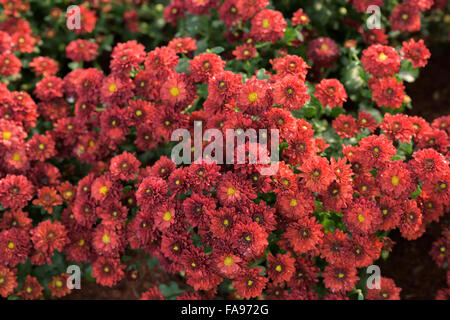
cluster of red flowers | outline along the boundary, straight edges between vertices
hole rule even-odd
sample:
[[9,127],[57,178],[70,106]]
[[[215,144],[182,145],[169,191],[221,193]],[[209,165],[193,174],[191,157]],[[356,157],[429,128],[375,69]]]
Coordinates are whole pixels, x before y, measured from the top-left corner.
[[450,230],[447,225],[447,227],[443,227],[441,237],[433,243],[430,253],[433,259],[440,268],[447,268],[446,278],[446,282],[447,286],[439,290],[436,294],[436,300],[450,300],[450,271],[447,267],[450,263],[450,256],[448,253],[450,246]]
[[[183,273],[194,292],[184,292],[178,299],[213,298],[223,280],[231,282],[232,297],[249,299],[264,296],[271,299],[347,299],[359,279],[358,270],[370,265],[393,244],[383,232],[398,228],[405,239],[416,239],[425,232],[427,223],[438,220],[450,207],[450,139],[450,116],[444,116],[430,123],[419,117],[386,113],[379,123],[369,112],[361,111],[357,119],[349,114],[341,114],[332,121],[334,133],[341,137],[338,156],[327,155],[328,141],[319,136],[311,123],[293,115],[314,99],[324,108],[343,108],[349,96],[339,79],[322,77],[312,85],[306,80],[310,72],[333,67],[342,52],[331,38],[318,37],[308,43],[306,55],[313,68],[300,56],[281,51],[277,58],[270,60],[273,70],[261,75],[245,75],[225,69],[227,62],[220,55],[209,52],[193,55],[198,43],[192,37],[183,37],[149,51],[136,40],[115,44],[110,56],[109,75],[94,67],[74,69],[63,77],[58,77],[59,63],[48,57],[35,57],[29,64],[36,77],[40,77],[31,96],[27,92],[9,90],[3,83],[0,88],[0,296],[15,294],[25,299],[39,299],[44,289],[36,277],[28,275],[19,288],[16,267],[29,259],[32,265],[51,264],[55,252],[63,252],[69,262],[92,264],[92,277],[101,285],[114,286],[125,277],[126,266],[121,259],[127,249],[139,249],[155,257],[168,273]],[[194,132],[194,121],[207,129],[278,129],[283,146],[278,171],[270,176],[260,174],[261,164],[221,165],[206,159],[181,167],[163,155],[151,165],[141,155],[169,142],[173,131],[182,127]],[[255,57],[257,42],[274,43],[283,37],[288,23],[279,11],[267,9],[267,0],[187,1],[176,0],[164,9],[165,20],[174,24],[187,12],[196,15],[207,14],[211,8],[218,8],[219,17],[231,31],[250,21],[249,32],[232,40],[241,43],[233,52],[237,60]],[[405,103],[404,85],[397,78],[403,60],[409,60],[415,68],[425,66],[430,55],[422,40],[404,42],[400,52],[369,36],[371,44],[362,54],[361,61],[374,102],[380,107],[399,108]],[[21,62],[11,51],[32,52],[38,40],[25,20],[16,17],[17,13],[29,10],[19,1],[9,1],[7,21],[0,26],[0,76],[7,77],[20,73]],[[419,12],[430,8],[432,1],[411,1],[398,5],[391,18],[394,29],[416,31]],[[98,44],[79,38],[65,47],[66,58],[75,62],[91,62],[98,56]],[[380,289],[368,289],[366,299],[400,299],[400,290],[391,279],[382,277]],[[76,168],[57,165],[62,158],[90,164],[90,172],[78,181],[68,179]],[[71,292],[66,285],[67,273],[53,276],[47,286],[53,296],[61,297]],[[445,263],[449,239],[448,231],[431,252],[438,263]],[[95,12],[81,6],[83,33],[92,31],[96,23]],[[293,15],[292,24],[296,26],[308,25],[309,17],[300,9]],[[142,299],[163,299],[161,292],[155,286],[143,294]],[[384,1],[354,1],[355,10],[362,12],[369,3],[378,5]],[[129,28],[137,31],[136,15],[130,10],[126,15]],[[185,72],[177,72],[180,57],[192,56]],[[403,145],[411,146],[411,153],[402,159],[396,154]],[[53,124],[44,133],[37,129],[40,120]],[[328,290],[321,296],[313,289],[322,284]],[[199,97],[201,88],[207,87],[207,97]],[[36,219],[36,207],[43,215]],[[376,39],[384,38],[379,34],[371,33]]]

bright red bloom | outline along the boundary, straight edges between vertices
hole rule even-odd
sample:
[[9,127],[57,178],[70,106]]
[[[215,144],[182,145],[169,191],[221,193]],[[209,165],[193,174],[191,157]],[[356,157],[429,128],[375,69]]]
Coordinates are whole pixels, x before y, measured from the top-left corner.
[[16,281],[17,279],[15,269],[11,270],[4,266],[0,265],[0,294],[3,298],[7,298],[9,295],[13,294],[14,290],[17,286],[17,282]]
[[34,187],[32,183],[24,176],[11,175],[7,175],[6,177],[0,180],[0,204],[5,208],[20,209],[27,205],[28,201],[32,199],[34,194]]
[[190,52],[194,51],[197,49],[196,40],[190,37],[186,37],[184,38],[174,38],[169,42],[168,47],[172,49],[178,54],[182,53],[186,54]]
[[415,151],[413,155],[413,160],[410,161],[410,164],[414,173],[419,180],[424,181],[436,181],[441,177],[445,175],[445,173],[449,171],[449,166],[448,162],[444,157],[444,156],[433,149],[429,148]]
[[417,205],[417,200],[406,200],[403,213],[401,217],[401,221],[399,229],[401,233],[402,237],[403,237],[409,240],[413,240],[418,238],[422,234],[421,229],[422,224],[423,226],[423,216],[420,210]]
[[17,294],[25,300],[34,300],[39,298],[42,294],[43,288],[40,284],[36,278],[29,275],[27,275],[22,287],[21,291],[17,292],[19,293]]
[[381,223],[381,216],[380,209],[376,205],[374,201],[361,198],[353,201],[348,207],[343,215],[343,220],[349,231],[353,233],[357,233],[367,235],[374,233],[377,229],[377,228]]
[[389,139],[393,140],[395,139],[401,142],[409,142],[411,137],[414,133],[414,128],[411,121],[407,115],[401,114],[393,115],[386,113],[382,122],[379,126],[389,138]]
[[120,259],[103,257],[99,257],[92,263],[93,269],[92,276],[95,278],[97,283],[105,286],[112,287],[124,277],[124,273],[125,265],[120,264]]
[[280,77],[284,77],[288,75],[292,75],[296,77],[301,81],[304,82],[306,78],[307,73],[307,69],[310,68],[303,59],[304,58],[294,55],[287,55],[282,58],[277,58],[270,61],[273,66],[273,68],[277,73]]
[[369,29],[371,30],[364,31],[363,34],[364,41],[369,45],[376,44],[387,45],[388,43],[388,37],[386,33],[385,29]]
[[393,280],[389,278],[381,277],[380,280],[380,289],[368,289],[365,298],[368,300],[400,300],[400,293],[402,289],[396,286]]
[[408,42],[404,41],[402,44],[402,48],[400,52],[403,54],[404,58],[409,59],[412,63],[414,68],[423,67],[427,65],[428,60],[431,56],[430,51],[426,47],[422,39],[417,42],[412,38]]
[[327,159],[320,157],[313,157],[308,161],[304,162],[298,170],[303,171],[298,175],[304,179],[302,181],[308,189],[313,192],[320,192],[325,190],[331,183],[335,177]]
[[327,68],[332,66],[336,62],[340,55],[340,51],[335,41],[329,38],[321,37],[312,41],[308,44],[307,53],[308,59],[313,63],[321,67],[325,67]]
[[39,223],[38,226],[31,230],[30,232],[32,236],[31,238],[35,249],[40,251],[44,254],[47,259],[48,263],[51,263],[50,258],[53,254],[55,249],[62,252],[64,247],[69,241],[67,237],[67,230],[61,223],[57,222],[53,222],[49,220],[44,221]]
[[191,62],[189,69],[191,71],[194,82],[200,82],[207,83],[210,77],[218,72],[220,72],[224,69],[226,62],[222,60],[220,56],[212,53],[203,53],[194,57],[194,58]]
[[372,115],[363,110],[364,111],[359,112],[358,117],[358,124],[361,130],[361,128],[363,128],[367,129],[372,133],[376,130],[377,126],[377,122],[376,121],[372,116]]
[[95,43],[88,40],[80,39],[72,41],[66,46],[66,57],[71,60],[76,62],[89,61],[94,60],[98,53],[98,45]]
[[48,285],[48,289],[50,290],[52,296],[55,297],[60,298],[67,295],[71,293],[71,289],[67,286],[67,281],[69,277],[69,274],[65,273],[61,273],[63,274],[57,275],[52,277]]
[[51,58],[47,57],[43,57],[41,56],[39,57],[35,57],[29,64],[36,76],[41,76],[42,74],[45,78],[46,77],[54,75],[58,72],[58,62],[57,62]]
[[123,153],[111,159],[110,169],[112,177],[116,179],[125,180],[133,180],[138,172],[140,165],[140,161],[135,158],[135,156],[125,151]]
[[307,92],[307,87],[304,83],[300,81],[294,76],[287,76],[281,79],[280,79],[274,84],[274,88],[273,97],[275,103],[284,107],[289,110],[297,110],[301,108],[306,102],[310,100],[310,97]]
[[136,194],[137,204],[140,205],[142,210],[147,211],[152,209],[156,206],[160,204],[166,199],[166,195],[168,191],[168,188],[166,183],[163,179],[155,177],[150,176],[143,179],[138,188]]
[[380,78],[378,79],[374,78],[369,81],[369,85],[373,95],[372,100],[380,107],[385,107],[393,109],[400,108],[404,102],[405,96],[404,90],[405,88],[402,81],[397,81],[397,79],[393,77],[386,78]]
[[260,11],[254,16],[252,20],[250,34],[256,41],[260,41],[265,42],[270,41],[274,43],[279,39],[283,37],[286,26],[287,28],[287,23],[283,17],[282,13],[278,11],[269,9],[265,9]]
[[39,190],[37,199],[33,200],[33,204],[38,206],[42,206],[49,214],[53,214],[53,206],[57,206],[62,204],[62,200],[61,196],[57,193],[56,189],[52,187],[44,187]]
[[385,194],[390,196],[396,199],[404,198],[408,198],[416,188],[416,184],[412,177],[412,175],[410,171],[403,162],[399,161],[394,161],[389,163],[380,170],[377,174],[377,181],[380,187],[381,191]]
[[390,18],[391,24],[391,30],[398,30],[404,32],[412,32],[419,31],[421,28],[420,12],[418,8],[405,4],[398,4],[394,9]]
[[295,12],[294,13],[292,19],[292,25],[294,26],[307,24],[309,22],[309,18],[306,14],[302,9],[299,9]]
[[354,287],[359,278],[357,275],[357,270],[355,267],[348,264],[334,264],[326,266],[323,274],[325,287],[329,288],[333,292],[342,292],[351,291]]
[[356,120],[350,115],[348,115],[340,114],[337,118],[332,121],[332,126],[335,130],[335,132],[343,138],[350,138],[355,136],[355,134],[359,132],[359,129]]
[[35,88],[34,93],[39,99],[44,101],[49,100],[56,98],[61,98],[63,95],[63,80],[55,76],[50,76],[43,79],[37,83]]
[[388,162],[390,162],[391,158],[397,154],[397,152],[394,146],[392,141],[388,140],[385,135],[371,135],[360,140],[359,145],[360,145],[359,150],[364,157],[364,162],[370,167],[376,167],[378,168],[384,166]]
[[261,269],[257,267],[249,269],[246,269],[241,276],[233,281],[234,286],[237,290],[237,294],[241,297],[245,299],[249,299],[251,298],[260,296],[262,292],[266,286],[268,278],[260,275]]
[[323,235],[323,229],[322,225],[318,223],[314,217],[308,218],[306,217],[288,225],[286,231],[283,235],[283,238],[287,240],[289,245],[293,248],[294,252],[299,255],[311,251],[317,250],[322,241]]
[[343,85],[336,79],[323,79],[320,83],[316,85],[315,91],[314,95],[320,102],[323,106],[331,108],[338,107],[336,106],[342,107],[343,103],[347,101],[347,94]]
[[270,253],[267,257],[268,267],[268,276],[272,280],[274,284],[281,283],[285,281],[289,281],[293,275],[295,271],[295,259],[288,254],[278,254],[274,256]]
[[4,265],[9,265],[10,267],[14,267],[19,263],[23,263],[30,253],[31,245],[28,233],[27,231],[15,228],[10,229],[0,232],[0,262]]
[[102,84],[100,92],[100,98],[102,103],[110,106],[125,105],[133,95],[134,85],[130,79],[121,77],[117,77],[113,75],[104,78]]
[[375,44],[364,50],[362,56],[361,61],[363,65],[364,70],[370,74],[376,77],[387,77],[395,74],[399,72],[400,68],[400,57],[393,47],[381,45],[382,44]]
[[257,52],[256,48],[254,46],[250,44],[245,44],[237,46],[236,47],[234,51],[233,49],[233,54],[236,58],[236,60],[246,60],[252,58],[256,56]]
[[156,285],[148,290],[142,293],[140,300],[165,300],[161,292]]
[[133,69],[139,69],[140,64],[143,62],[146,56],[145,47],[141,44],[134,40],[123,43],[119,43],[115,46],[111,55],[110,68],[113,73],[119,75],[130,72]]
[[263,254],[268,245],[267,239],[268,235],[264,229],[260,225],[255,222],[248,223],[239,223],[234,227],[234,231],[232,235],[232,247],[236,249],[245,259],[249,261],[253,259],[258,258]]

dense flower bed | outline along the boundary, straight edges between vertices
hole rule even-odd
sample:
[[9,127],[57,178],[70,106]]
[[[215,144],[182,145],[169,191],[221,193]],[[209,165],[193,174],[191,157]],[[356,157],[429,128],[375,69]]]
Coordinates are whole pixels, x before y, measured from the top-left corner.
[[[406,93],[404,82],[413,82],[432,54],[424,42],[440,45],[448,42],[448,3],[444,0],[273,1],[263,0],[176,0],[166,4],[141,1],[88,1],[80,5],[80,29],[66,29],[66,1],[3,1],[0,31],[0,296],[24,299],[69,295],[67,265],[80,265],[84,277],[104,286],[114,286],[123,279],[139,280],[138,265],[128,263],[133,251],[139,250],[156,259],[167,272],[184,276],[187,289],[176,299],[251,298],[280,299],[400,299],[400,289],[391,278],[381,277],[381,289],[368,289],[366,268],[380,258],[387,258],[393,245],[388,232],[398,228],[405,239],[413,240],[425,234],[428,223],[439,220],[450,208],[449,136],[450,118],[447,114],[430,122],[406,113],[414,104]],[[280,141],[280,162],[274,175],[261,175],[266,164],[219,164],[207,158],[199,159],[193,149],[195,163],[178,165],[171,159],[171,134],[177,129],[188,129],[193,137],[195,124],[207,129],[278,129]],[[447,228],[430,252],[440,267],[448,268],[449,233]],[[368,5],[380,6],[383,29],[367,29]],[[142,294],[142,299],[159,299],[170,296],[155,286]],[[450,290],[444,287],[436,297],[447,299]],[[253,144],[249,142],[244,146],[249,157]]]

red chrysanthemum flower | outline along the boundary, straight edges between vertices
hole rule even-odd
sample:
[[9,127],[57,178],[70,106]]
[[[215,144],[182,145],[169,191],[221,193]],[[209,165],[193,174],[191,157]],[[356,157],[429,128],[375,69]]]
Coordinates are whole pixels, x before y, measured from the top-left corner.
[[57,62],[51,58],[47,57],[43,57],[41,56],[39,57],[35,57],[29,64],[36,76],[41,76],[42,74],[45,78],[46,77],[54,75],[58,72],[58,62]]
[[256,41],[260,41],[265,42],[270,41],[273,43],[282,38],[285,30],[287,26],[287,23],[283,17],[282,13],[278,11],[269,9],[265,9],[260,11],[254,16],[252,20],[250,34]]
[[251,298],[260,296],[262,292],[266,286],[268,278],[261,275],[261,269],[257,267],[249,269],[246,269],[243,274],[236,279],[232,282],[237,291],[237,294],[241,297],[245,299],[249,299]]
[[358,124],[361,130],[361,128],[363,128],[367,129],[372,133],[376,130],[377,126],[377,121],[373,118],[371,114],[363,110],[364,111],[359,112],[358,117]]
[[32,201],[34,202],[31,202],[35,205],[43,207],[49,214],[53,214],[53,207],[56,206],[63,204],[61,196],[57,193],[56,189],[52,187],[42,187],[38,192],[38,198]]
[[28,232],[17,228],[11,228],[13,229],[3,230],[0,234],[0,260],[1,264],[6,265],[13,267],[19,263],[23,263],[30,253],[31,245]]
[[365,41],[367,45],[379,44],[383,45],[387,45],[388,43],[388,37],[386,33],[385,29],[369,29],[371,30],[364,31],[363,34],[364,41]]
[[312,41],[308,44],[307,53],[308,58],[310,61],[318,66],[327,68],[332,66],[336,62],[340,55],[340,51],[335,41],[329,38],[321,37]]
[[341,136],[343,138],[351,138],[355,136],[355,134],[359,132],[359,129],[356,120],[350,115],[348,115],[340,114],[337,118],[332,121],[332,126],[337,134]]
[[96,280],[97,283],[104,286],[112,287],[124,277],[124,273],[125,265],[120,264],[120,259],[116,258],[98,257],[92,264],[93,270],[92,275]]
[[384,132],[391,140],[398,140],[401,142],[409,142],[411,137],[415,133],[414,128],[410,119],[407,115],[401,114],[393,115],[386,113],[382,122],[379,126]]
[[347,101],[347,94],[343,85],[336,79],[323,79],[320,83],[316,85],[314,95],[320,102],[323,106],[331,108],[338,107],[336,106],[342,107],[343,103]]
[[381,214],[379,209],[374,201],[361,198],[350,203],[348,207],[343,215],[343,220],[349,231],[352,232],[366,235],[374,233],[377,229],[377,228],[381,223]]
[[148,290],[142,293],[140,300],[165,300],[161,292],[156,285]]
[[357,275],[357,270],[355,267],[348,264],[333,264],[327,266],[324,271],[322,275],[324,277],[324,281],[325,287],[330,289],[333,292],[344,292],[352,290],[359,279]]
[[235,57],[236,60],[245,60],[250,59],[256,56],[257,52],[256,48],[253,45],[249,44],[244,44],[242,45],[236,46],[235,50],[232,52]]
[[134,84],[129,78],[117,77],[113,75],[104,78],[102,84],[100,91],[100,98],[102,103],[107,105],[114,106],[121,106],[126,104],[133,95]]
[[223,71],[226,63],[220,56],[212,53],[203,53],[194,57],[190,65],[189,70],[192,74],[193,80],[196,82],[200,82],[207,83],[209,79],[212,75],[217,73]]
[[306,187],[313,192],[320,192],[325,190],[331,183],[334,180],[335,176],[331,168],[327,159],[320,157],[312,157],[307,161],[300,166],[299,170],[303,171],[298,175],[303,178],[302,182],[304,183]]
[[67,281],[69,278],[69,274],[65,273],[61,273],[63,274],[57,275],[52,277],[48,285],[48,289],[50,290],[52,296],[55,297],[60,298],[67,295],[71,293],[71,289],[67,286]]
[[364,50],[362,56],[361,61],[363,65],[364,70],[370,74],[376,77],[387,77],[395,74],[399,72],[400,68],[400,57],[393,47],[381,45],[382,44],[375,44]]
[[402,81],[397,81],[397,79],[393,77],[389,77],[385,78],[378,78],[380,79],[372,78],[369,82],[369,86],[372,91],[372,100],[380,107],[385,107],[393,109],[400,108],[404,102],[405,96],[404,90],[405,88]]
[[383,166],[391,160],[397,153],[392,141],[388,140],[385,135],[371,135],[360,140],[359,144],[360,146],[358,150],[360,151],[364,158],[364,163],[370,167],[375,167],[379,168]]
[[172,49],[178,54],[182,53],[184,54],[188,54],[188,53],[196,50],[197,49],[196,40],[190,37],[187,37],[183,38],[174,38],[169,42],[168,47]]
[[294,13],[292,19],[292,25],[295,26],[300,25],[304,25],[308,23],[309,22],[309,18],[306,14],[302,9],[299,9],[295,12]]
[[391,24],[391,30],[398,30],[404,32],[413,32],[421,30],[420,10],[416,7],[405,4],[398,4],[394,9],[390,18]]
[[9,295],[13,294],[14,290],[17,286],[17,282],[16,281],[17,279],[15,270],[11,270],[6,267],[0,265],[0,294],[3,298],[7,298]]
[[25,300],[34,300],[39,298],[42,294],[43,288],[38,281],[37,278],[27,275],[25,280],[22,286],[22,288],[18,293],[19,296]]
[[44,220],[46,221],[41,222],[33,229],[30,232],[32,236],[31,238],[35,249],[41,251],[45,255],[50,265],[50,258],[53,254],[54,250],[62,251],[64,247],[69,241],[67,237],[67,230],[61,223],[57,222],[53,222],[49,220]]
[[402,42],[402,48],[400,52],[403,54],[404,58],[409,59],[412,63],[414,68],[417,68],[426,66],[429,58],[431,57],[431,53],[426,47],[422,39],[417,42],[412,38],[407,42]]
[[243,204],[249,201],[249,199],[253,199],[256,198],[256,194],[248,181],[242,181],[238,175],[228,172],[222,176],[220,180],[217,185],[215,192],[217,197],[221,204],[226,205],[232,205]]
[[249,261],[253,259],[258,258],[262,255],[267,247],[268,243],[267,239],[268,235],[264,229],[260,225],[255,222],[250,222],[248,223],[239,223],[234,227],[234,231],[232,235],[232,247],[236,249],[244,258]]
[[79,62],[86,61],[86,62],[94,60],[98,53],[98,45],[94,42],[87,40],[82,39],[78,39],[70,42],[66,47],[66,57],[72,61]]
[[413,158],[410,163],[412,170],[416,176],[420,181],[435,181],[445,175],[449,170],[449,166],[448,162],[443,155],[439,153],[435,150],[430,148],[414,151]]
[[36,83],[36,87],[33,93],[41,100],[51,100],[55,98],[61,98],[63,95],[63,80],[55,76],[49,76]]
[[277,58],[270,61],[273,66],[273,68],[277,73],[280,77],[284,77],[288,75],[292,75],[296,77],[301,81],[304,82],[306,78],[307,72],[310,67],[306,63],[303,58],[295,55],[287,55],[282,58]]
[[289,110],[297,110],[301,108],[306,102],[310,100],[310,97],[307,92],[307,87],[304,83],[299,80],[294,76],[287,76],[280,79],[274,84],[273,98],[275,103],[284,107]]
[[304,217],[296,222],[290,223],[287,227],[286,231],[283,235],[283,237],[293,249],[295,253],[299,255],[311,251],[317,250],[322,241],[323,235],[323,229],[322,225],[318,223],[314,217]]
[[400,293],[402,289],[396,286],[393,280],[389,278],[381,277],[380,280],[380,289],[368,289],[365,298],[368,300],[400,300]]
[[295,259],[288,254],[278,254],[274,256],[270,253],[267,257],[268,268],[267,266],[268,274],[269,278],[273,281],[274,284],[282,283],[285,281],[289,281],[293,275],[295,271]]
[[133,69],[139,69],[140,64],[143,62],[146,56],[145,47],[141,44],[134,40],[123,43],[119,43],[115,46],[111,55],[110,68],[113,73],[119,75],[125,74],[129,72]]
[[6,177],[0,180],[0,204],[5,208],[20,209],[27,205],[28,201],[32,199],[34,194],[34,186],[25,176],[21,175],[20,176],[14,175],[7,175]]
[[135,179],[135,175],[138,173],[140,165],[140,161],[135,158],[135,156],[125,151],[123,153],[111,159],[110,169],[112,177],[116,179],[125,180],[131,180]]
[[165,201],[168,190],[167,183],[162,179],[158,177],[149,176],[142,180],[136,192],[136,196],[137,204],[145,211],[151,210],[158,205]]

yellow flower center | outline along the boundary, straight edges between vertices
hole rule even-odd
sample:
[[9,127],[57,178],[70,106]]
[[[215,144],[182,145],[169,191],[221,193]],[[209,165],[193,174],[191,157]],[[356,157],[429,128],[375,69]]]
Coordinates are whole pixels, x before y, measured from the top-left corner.
[[277,265],[275,269],[277,272],[281,272],[282,271],[282,267],[279,265]]
[[12,134],[10,131],[4,131],[2,134],[3,139],[5,140],[9,140],[11,138]]
[[248,96],[249,101],[251,102],[255,102],[258,98],[258,94],[255,92],[251,92]]
[[172,217],[172,215],[170,211],[166,211],[164,214],[163,219],[165,221],[170,221]]
[[236,190],[234,188],[230,187],[229,187],[227,191],[227,195],[228,195],[230,196],[235,194],[236,192]]
[[170,89],[170,93],[173,97],[177,97],[180,93],[180,92],[179,88],[175,87],[174,87]]
[[226,266],[230,266],[234,264],[234,259],[231,257],[226,257],[224,260],[224,265]]
[[397,186],[399,185],[399,181],[400,181],[398,176],[393,176],[391,180],[392,184],[392,185]]
[[299,204],[298,203],[296,199],[291,199],[290,201],[290,205],[291,207],[295,207]]
[[106,244],[109,244],[111,242],[111,238],[108,234],[104,234],[102,238],[102,242]]
[[117,87],[117,85],[113,83],[113,84],[110,85],[108,89],[110,93],[111,92],[112,93],[116,91]]
[[378,58],[379,58],[380,61],[385,61],[388,57],[385,53],[381,52],[383,53],[380,53]]
[[358,217],[359,222],[361,222],[361,223],[365,221],[365,217],[361,214],[359,214]]
[[262,23],[262,27],[265,29],[269,27],[270,25],[270,21],[266,18],[267,19],[263,19]]
[[9,242],[8,244],[8,248],[10,249],[14,249],[15,246],[13,242]]
[[99,191],[102,195],[106,195],[108,191],[108,187],[106,186],[102,186]]

